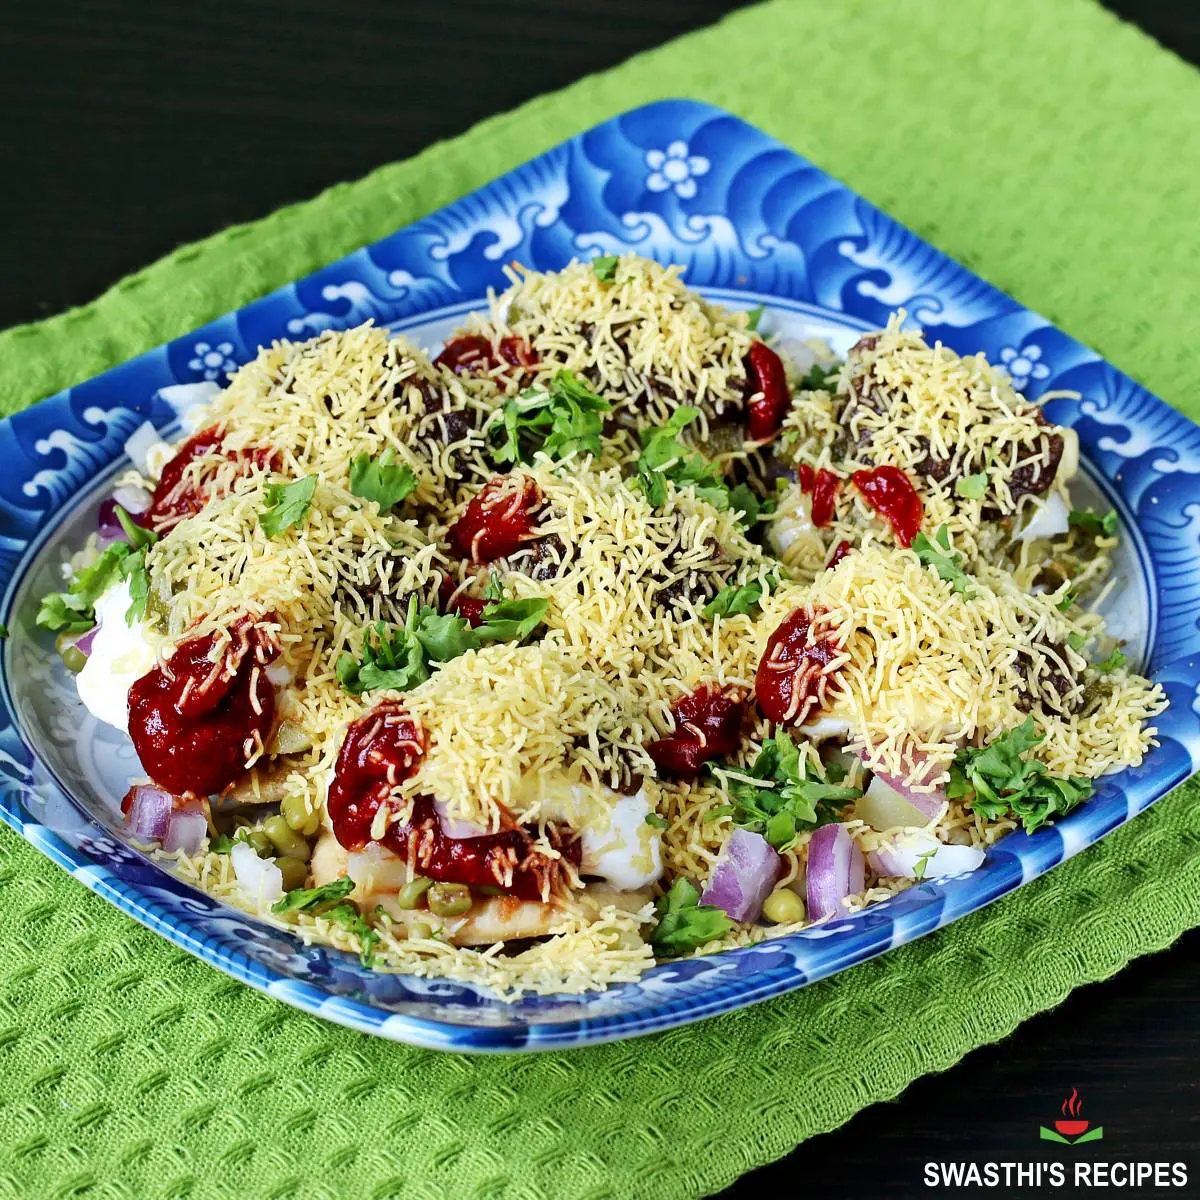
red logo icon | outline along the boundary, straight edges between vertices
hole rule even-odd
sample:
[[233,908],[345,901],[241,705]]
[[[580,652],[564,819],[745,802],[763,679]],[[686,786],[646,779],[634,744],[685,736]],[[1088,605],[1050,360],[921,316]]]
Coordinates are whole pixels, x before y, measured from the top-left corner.
[[1073,1088],[1070,1096],[1063,1101],[1061,1108],[1062,1117],[1055,1121],[1053,1130],[1043,1126],[1040,1130],[1040,1139],[1072,1145],[1103,1139],[1103,1127],[1099,1126],[1091,1129],[1089,1121],[1081,1116],[1083,1105],[1077,1089]]

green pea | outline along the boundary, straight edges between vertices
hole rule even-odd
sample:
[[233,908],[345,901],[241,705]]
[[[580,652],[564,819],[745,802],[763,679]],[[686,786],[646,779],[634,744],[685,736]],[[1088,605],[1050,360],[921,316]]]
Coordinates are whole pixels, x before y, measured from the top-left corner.
[[427,897],[428,908],[436,915],[447,918],[461,915],[471,909],[472,899],[470,890],[466,885],[451,883],[437,883],[429,889]]
[[803,900],[794,892],[787,888],[781,888],[771,893],[764,901],[762,911],[764,917],[773,924],[789,924],[801,922],[805,919],[806,912]]
[[71,673],[76,674],[82,671],[87,661],[87,656],[74,644],[61,648],[60,655],[65,666]]
[[244,835],[244,840],[248,842],[259,857],[266,858],[274,856],[275,848],[266,833],[259,829],[250,829]]
[[432,937],[433,931],[430,925],[423,921],[415,921],[408,925],[408,936],[409,940],[427,940]]
[[274,815],[264,821],[262,827],[263,831],[280,854],[300,858],[308,858],[308,845],[304,838],[294,831],[282,815]]
[[397,895],[397,904],[401,909],[413,910],[421,907],[425,894],[432,885],[432,880],[421,877],[416,877],[401,888]]
[[305,797],[299,793],[288,793],[281,802],[281,814],[290,828],[306,837],[310,837],[316,834],[320,825],[320,816],[315,812],[310,811]]
[[285,855],[276,858],[276,865],[282,873],[284,890],[289,891],[303,887],[307,879],[308,873],[308,864],[300,858]]

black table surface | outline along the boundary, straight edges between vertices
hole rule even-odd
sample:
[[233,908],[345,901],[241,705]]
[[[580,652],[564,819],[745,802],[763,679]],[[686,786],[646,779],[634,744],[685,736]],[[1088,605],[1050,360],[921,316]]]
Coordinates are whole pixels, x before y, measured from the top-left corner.
[[[247,0],[224,15],[214,7],[93,3],[8,9],[0,26],[0,92],[8,119],[0,224],[5,233],[0,326],[34,319],[91,299],[108,284],[186,241],[255,217],[460,132],[476,121],[714,20],[736,5],[720,0],[606,0],[603,16],[565,0],[461,0],[453,6],[422,0],[374,6],[307,0]],[[1200,929],[1164,952],[1139,960],[1111,980],[1079,989],[1055,1010],[1028,1021],[1002,1043],[976,1050],[945,1074],[920,1079],[895,1100],[866,1109],[837,1131],[810,1140],[786,1158],[743,1178],[726,1194],[892,1198],[932,1194],[922,1175],[927,1161],[1051,1161],[1057,1148],[1037,1141],[1037,1127],[1054,1119],[1063,1095],[1075,1086],[1107,1133],[1091,1157],[1128,1161],[1183,1161],[1200,1178],[1196,1139]],[[1200,62],[1200,4],[1121,0],[1110,5],[1191,62]],[[1121,1188],[1121,1195],[1151,1195],[1152,1189]]]

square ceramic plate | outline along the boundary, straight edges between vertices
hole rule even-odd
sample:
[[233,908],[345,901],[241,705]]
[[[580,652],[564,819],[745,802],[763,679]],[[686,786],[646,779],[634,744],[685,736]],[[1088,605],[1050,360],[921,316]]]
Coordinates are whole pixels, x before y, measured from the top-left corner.
[[[1200,765],[1200,430],[1085,347],[952,261],[792,151],[731,115],[692,101],[650,104],[597,127],[404,230],[174,341],[0,423],[0,614],[10,627],[0,675],[0,816],[41,851],[113,904],[217,968],[302,1010],[378,1035],[429,1047],[483,1051],[571,1047],[666,1029],[784,993],[946,925],[1034,878],[1142,811]],[[502,264],[515,259],[537,270],[562,268],[571,258],[628,251],[685,265],[688,285],[732,307],[766,306],[763,330],[785,337],[823,337],[841,352],[900,305],[933,337],[964,353],[983,351],[1032,398],[1049,389],[1075,389],[1082,402],[1050,401],[1051,418],[1078,430],[1085,460],[1081,499],[1118,510],[1123,530],[1119,583],[1106,612],[1138,663],[1166,688],[1172,707],[1158,722],[1160,744],[1140,767],[1104,779],[1092,800],[1054,828],[1006,837],[971,876],[920,885],[862,913],[750,948],[656,966],[640,982],[593,994],[504,1002],[466,985],[370,972],[349,955],[315,947],[217,902],[167,874],[126,842],[117,805],[137,767],[129,742],[87,715],[34,618],[39,595],[53,586],[60,564],[87,532],[123,456],[123,440],[146,418],[171,436],[180,412],[265,344],[375,319],[433,349],[491,287],[503,287]]]

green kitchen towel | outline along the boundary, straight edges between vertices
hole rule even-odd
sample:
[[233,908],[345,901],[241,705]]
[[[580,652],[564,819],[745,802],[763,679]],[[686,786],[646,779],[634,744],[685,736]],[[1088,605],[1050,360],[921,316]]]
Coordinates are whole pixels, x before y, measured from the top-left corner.
[[[543,1057],[476,1059],[410,1050],[321,1023],[236,984],[121,916],[6,831],[0,837],[0,1196],[146,1198],[593,1200],[702,1196],[988,1041],[1200,922],[1200,787],[1194,781],[1095,847],[1005,900],[938,933],[787,998],[654,1038]],[[0,335],[0,402],[8,412],[134,355],[411,221],[591,124],[645,101],[678,94],[718,103],[789,143],[942,248],[1097,349],[1170,402],[1199,416],[1200,243],[1195,236],[1200,135],[1200,80],[1191,69],[1086,0],[904,0],[777,0],[492,120],[411,160],[181,251],[121,283],[91,306]]]

